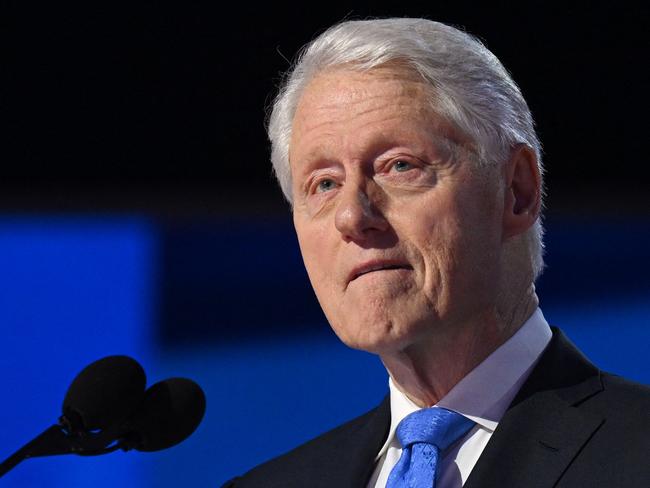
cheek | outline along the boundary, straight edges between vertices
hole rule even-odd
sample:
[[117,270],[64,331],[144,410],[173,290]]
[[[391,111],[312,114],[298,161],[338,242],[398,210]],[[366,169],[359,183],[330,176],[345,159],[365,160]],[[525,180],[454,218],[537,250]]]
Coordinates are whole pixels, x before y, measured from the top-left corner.
[[462,239],[462,231],[458,214],[458,209],[452,202],[442,201],[433,201],[426,204],[423,208],[419,208],[409,213],[420,217],[409,221],[409,239],[418,247],[424,263],[428,267],[427,271],[433,271],[443,269],[448,267],[459,247],[459,243]]
[[481,251],[481,242],[477,237],[483,230],[476,228],[477,217],[463,207],[462,203],[451,198],[428,202],[427,210],[411,214],[423,216],[410,222],[411,239],[420,255],[424,291],[431,301],[440,305],[464,286],[463,281],[468,278],[468,274],[475,273],[478,266],[476,259]]
[[483,204],[472,202],[458,208],[454,218],[446,222],[445,241],[441,247],[443,265],[443,277],[447,282],[452,294],[457,293],[466,296],[475,296],[482,295],[495,287],[496,271],[495,265],[499,262],[500,242],[499,221],[495,214],[494,209],[490,201],[486,198]]
[[333,248],[331,241],[331,233],[328,233],[325,227],[316,225],[312,223],[305,224],[294,220],[298,240],[304,264],[313,287],[318,291],[323,284],[331,278],[333,269],[336,265],[332,258]]
[[461,247],[462,243],[462,236],[455,220],[444,216],[427,228],[427,234],[424,241],[422,252],[425,269],[425,287],[432,295],[439,296],[451,285],[456,271],[462,261]]

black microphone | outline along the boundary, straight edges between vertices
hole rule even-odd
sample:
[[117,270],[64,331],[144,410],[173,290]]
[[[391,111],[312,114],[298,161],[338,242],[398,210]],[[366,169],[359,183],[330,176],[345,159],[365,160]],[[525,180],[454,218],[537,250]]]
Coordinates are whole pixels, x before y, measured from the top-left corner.
[[69,433],[76,434],[106,429],[123,420],[136,409],[142,400],[145,392],[146,378],[143,368],[137,361],[127,356],[109,356],[92,363],[83,369],[75,378],[68,389],[63,402],[63,414],[60,421]]
[[139,408],[128,421],[125,427],[125,435],[120,444],[121,449],[127,450],[132,448],[139,451],[150,452],[166,449],[183,441],[195,431],[204,416],[206,404],[205,396],[200,386],[191,380],[184,378],[171,378],[154,384],[146,391],[145,396]]
[[146,378],[142,367],[132,358],[125,356],[110,356],[92,363],[80,372],[69,387],[63,403],[63,413],[58,424],[53,425],[0,464],[0,478],[23,460],[32,457],[74,453],[81,455],[99,455],[120,449],[127,450],[154,451],[168,448],[181,442],[194,432],[202,420],[205,410],[205,396],[199,385],[186,378],[173,378],[157,383],[145,391]]

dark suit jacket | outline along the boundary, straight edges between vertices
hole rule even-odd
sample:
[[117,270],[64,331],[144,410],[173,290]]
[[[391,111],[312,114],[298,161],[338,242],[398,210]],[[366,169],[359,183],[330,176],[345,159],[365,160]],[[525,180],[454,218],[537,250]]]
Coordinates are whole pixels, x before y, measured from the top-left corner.
[[[552,340],[529,377],[503,417],[466,482],[465,488],[500,487],[534,488],[551,487],[650,487],[650,389],[603,372],[590,363],[559,330],[554,329]],[[374,469],[374,458],[386,439],[390,423],[390,404],[387,396],[376,409],[321,436],[226,483],[224,487],[247,488],[364,488]]]

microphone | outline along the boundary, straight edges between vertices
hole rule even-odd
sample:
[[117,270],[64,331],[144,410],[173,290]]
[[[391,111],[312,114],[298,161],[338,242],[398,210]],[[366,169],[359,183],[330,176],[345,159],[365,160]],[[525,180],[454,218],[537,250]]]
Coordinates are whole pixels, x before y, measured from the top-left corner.
[[115,451],[120,448],[124,450],[155,451],[168,448],[181,442],[191,435],[200,423],[205,412],[205,396],[199,385],[187,378],[173,378],[159,382],[145,391],[146,379],[144,371],[137,361],[127,356],[110,356],[92,363],[82,370],[73,381],[66,394],[59,423],[50,427],[0,464],[0,478],[23,460],[32,457],[75,453],[81,455],[97,455]]
[[83,369],[75,378],[68,389],[63,402],[63,414],[60,419],[67,431],[73,434],[78,434],[105,429],[121,421],[134,410],[141,401],[145,393],[146,379],[145,373],[141,365],[135,360],[127,356],[109,356],[92,363]]
[[198,384],[186,378],[172,378],[157,383],[150,387],[146,392],[140,407],[128,421],[125,430],[125,436],[120,446],[123,450],[134,449],[145,452],[151,452],[166,449],[180,443],[192,434],[200,423],[204,415],[206,403],[205,396]]

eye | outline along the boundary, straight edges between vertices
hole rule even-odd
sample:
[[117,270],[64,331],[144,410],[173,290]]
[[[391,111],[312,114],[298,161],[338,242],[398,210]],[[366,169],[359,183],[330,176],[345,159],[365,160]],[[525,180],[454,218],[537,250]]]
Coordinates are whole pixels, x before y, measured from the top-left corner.
[[408,161],[402,160],[398,160],[392,165],[392,169],[393,169],[398,172],[405,172],[413,168],[413,164],[409,163]]
[[334,180],[330,179],[324,179],[319,182],[318,183],[316,190],[317,193],[321,193],[329,191],[335,188],[336,184]]

